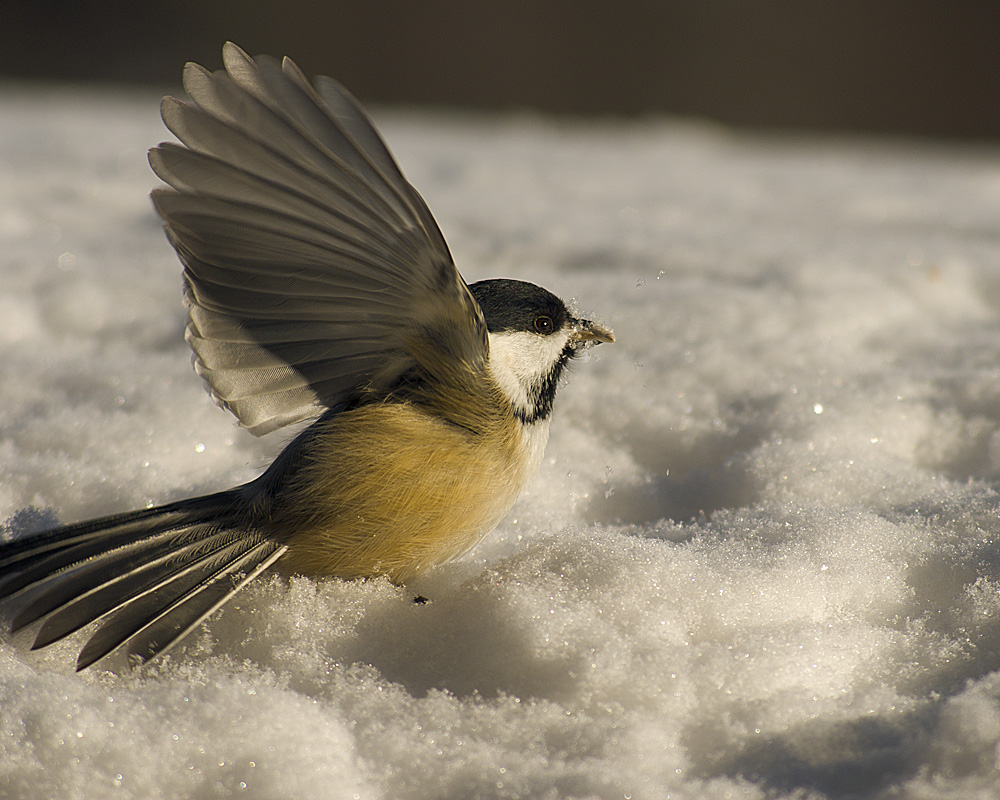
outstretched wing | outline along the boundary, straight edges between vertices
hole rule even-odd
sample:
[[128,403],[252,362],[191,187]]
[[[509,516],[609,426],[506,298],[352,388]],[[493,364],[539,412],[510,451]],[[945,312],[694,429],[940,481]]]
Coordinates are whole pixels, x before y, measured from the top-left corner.
[[459,363],[475,369],[485,361],[488,346],[483,315],[453,263],[447,245],[425,203],[404,177],[361,106],[345,89],[326,77],[311,85],[293,62],[262,56],[252,59],[230,42],[223,50],[225,70],[213,73],[193,64],[186,65],[183,84],[194,105],[165,97],[161,109],[165,124],[183,144],[163,143],[149,152],[154,172],[172,188],[153,190],[153,202],[184,265],[185,291],[189,314],[186,337],[195,354],[195,369],[206,381],[214,398],[256,436],[351,401],[363,390],[385,391],[417,365],[432,374],[436,364]]

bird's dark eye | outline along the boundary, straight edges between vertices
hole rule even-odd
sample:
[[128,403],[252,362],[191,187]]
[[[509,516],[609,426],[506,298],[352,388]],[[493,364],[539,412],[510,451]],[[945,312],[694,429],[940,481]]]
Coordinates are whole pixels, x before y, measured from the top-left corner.
[[534,329],[541,334],[547,334],[552,332],[554,328],[553,320],[547,316],[539,316],[534,321]]

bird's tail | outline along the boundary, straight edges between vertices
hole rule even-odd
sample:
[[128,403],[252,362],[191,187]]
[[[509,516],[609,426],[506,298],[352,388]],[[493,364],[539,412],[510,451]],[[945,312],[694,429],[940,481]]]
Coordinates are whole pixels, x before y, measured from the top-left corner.
[[286,547],[256,530],[246,517],[246,502],[240,502],[239,489],[228,491],[150,509],[73,524],[0,546],[0,603],[10,599],[13,606],[12,633],[41,620],[32,650],[45,647],[99,619],[109,617],[84,645],[76,664],[80,671],[123,645],[142,663],[168,650],[283,554]]

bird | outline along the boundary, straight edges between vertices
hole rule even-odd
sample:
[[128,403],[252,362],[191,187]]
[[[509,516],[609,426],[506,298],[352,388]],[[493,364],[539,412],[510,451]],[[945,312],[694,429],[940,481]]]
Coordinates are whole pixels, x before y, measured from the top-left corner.
[[347,579],[386,578],[399,585],[468,551],[498,525],[538,469],[548,437],[554,398],[570,361],[594,345],[615,341],[609,327],[577,316],[559,297],[532,283],[502,277],[466,284],[426,203],[404,176],[362,105],[343,87],[324,75],[310,81],[291,59],[248,55],[233,43],[225,44],[221,71],[187,63],[182,82],[190,101],[164,97],[161,118],[178,141],[161,143],[148,152],[151,169],[166,185],[153,190],[151,200],[183,267],[186,330],[195,369],[214,399],[255,436],[312,419],[257,478],[230,490],[55,528],[0,545],[0,601],[9,611],[11,633],[37,624],[32,650],[45,647],[100,621],[77,655],[78,672],[120,649],[136,667],[166,653],[251,581],[270,568]]

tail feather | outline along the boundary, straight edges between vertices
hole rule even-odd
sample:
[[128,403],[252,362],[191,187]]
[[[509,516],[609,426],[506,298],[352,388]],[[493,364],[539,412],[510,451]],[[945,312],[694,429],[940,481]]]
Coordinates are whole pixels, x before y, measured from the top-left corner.
[[[35,640],[35,649],[54,642],[78,629],[197,567],[200,561],[232,546],[234,538],[243,538],[246,534],[225,530],[206,535],[198,529],[186,528],[176,534],[163,534],[151,542],[138,543],[135,553],[128,549],[120,549],[104,558],[91,560],[75,569],[56,574],[37,584],[24,593],[20,609],[10,625],[15,632],[43,618],[47,619]],[[192,541],[191,537],[198,534],[206,537]],[[189,541],[177,541],[178,534]]]
[[255,530],[246,520],[238,489],[150,509],[78,523],[0,546],[0,600],[15,603],[12,632],[42,620],[32,649],[47,646],[98,620],[110,616],[85,644],[76,666],[81,670],[124,645],[143,662],[167,651],[285,552],[285,547]]
[[183,501],[163,506],[71,524],[0,546],[0,600],[9,597],[65,568],[99,556],[107,556],[110,552],[136,545],[166,532],[175,531],[198,522],[232,516],[234,501],[233,492],[222,493]]
[[183,577],[166,583],[123,607],[88,640],[78,657],[77,670],[83,669],[125,644],[129,644],[129,653],[143,663],[166,652],[195,629],[210,615],[282,555],[287,547],[262,537],[249,537],[248,547],[241,547],[221,558],[208,558]]

